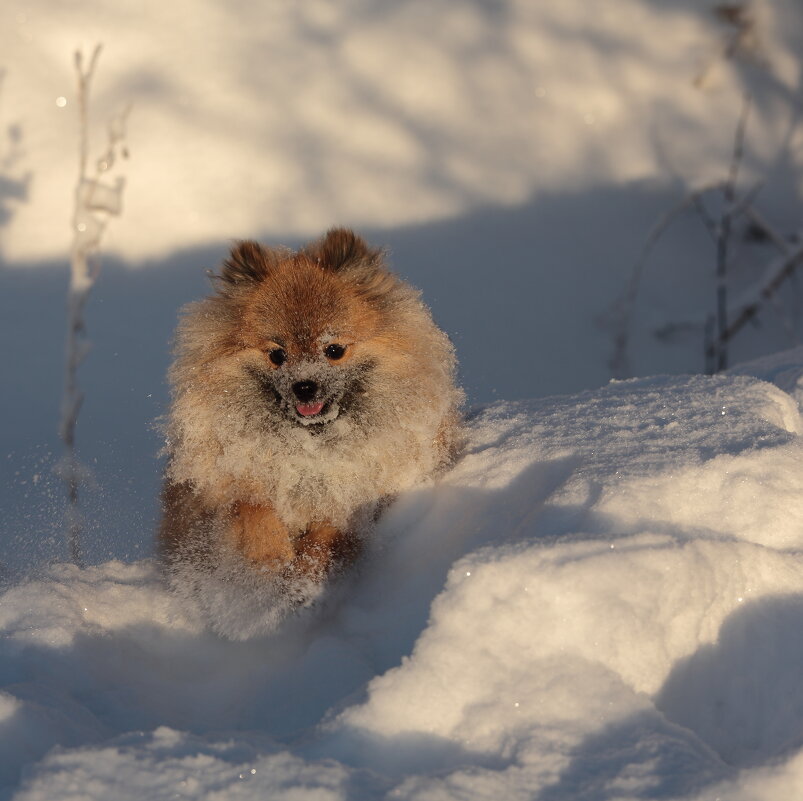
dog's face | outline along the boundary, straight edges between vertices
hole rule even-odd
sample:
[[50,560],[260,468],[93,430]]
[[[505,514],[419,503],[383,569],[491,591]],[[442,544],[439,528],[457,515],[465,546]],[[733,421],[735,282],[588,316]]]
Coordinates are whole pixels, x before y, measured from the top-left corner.
[[350,366],[335,364],[345,358],[345,354],[355,343],[344,344],[344,337],[327,337],[319,339],[317,357],[303,357],[294,361],[288,354],[290,346],[272,342],[267,355],[273,369],[265,370],[251,367],[251,373],[258,382],[268,404],[275,404],[277,410],[289,421],[297,425],[308,426],[320,426],[331,422],[344,415],[360,415],[364,410],[360,403],[366,391],[366,375],[371,369],[370,365],[354,363]]
[[367,303],[354,296],[340,276],[325,269],[302,253],[278,263],[253,291],[245,304],[241,336],[247,351],[248,374],[258,383],[268,409],[295,425],[317,427],[324,426],[344,415],[360,415],[364,410],[364,398],[375,360],[372,356],[372,345],[379,328],[378,313]]
[[383,268],[380,252],[371,250],[349,231],[334,231],[319,243],[297,253],[268,250],[252,242],[241,243],[232,252],[219,278],[222,300],[235,308],[229,336],[229,351],[234,353],[243,373],[243,380],[251,383],[262,409],[254,415],[273,424],[306,428],[311,433],[321,433],[335,421],[350,418],[365,426],[372,414],[371,403],[376,402],[375,373],[380,363],[386,375],[408,344],[397,342],[392,321],[395,289],[400,283]]

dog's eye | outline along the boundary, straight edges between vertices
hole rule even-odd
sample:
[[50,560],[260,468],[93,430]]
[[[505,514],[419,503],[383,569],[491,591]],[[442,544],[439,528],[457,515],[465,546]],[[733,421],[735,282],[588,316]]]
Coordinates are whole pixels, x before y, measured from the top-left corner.
[[271,362],[276,366],[281,366],[285,362],[287,357],[286,353],[283,349],[279,348],[275,348],[268,353],[268,357]]
[[339,360],[345,355],[346,347],[340,344],[333,343],[327,346],[324,351],[326,357],[332,360]]

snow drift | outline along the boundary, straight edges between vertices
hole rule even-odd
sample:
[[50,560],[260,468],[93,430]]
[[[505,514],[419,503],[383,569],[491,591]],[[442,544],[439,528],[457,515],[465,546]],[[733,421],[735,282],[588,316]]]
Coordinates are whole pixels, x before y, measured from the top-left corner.
[[649,799],[771,799],[797,797],[803,784],[803,645],[798,634],[803,618],[803,476],[798,403],[776,386],[746,376],[639,379],[574,396],[487,407],[471,420],[469,451],[445,479],[402,496],[381,522],[372,551],[356,572],[272,636],[233,643],[208,633],[196,611],[165,592],[153,562],[105,563],[85,569],[56,564],[42,575],[7,588],[0,599],[0,772],[7,799],[235,798],[240,799]]

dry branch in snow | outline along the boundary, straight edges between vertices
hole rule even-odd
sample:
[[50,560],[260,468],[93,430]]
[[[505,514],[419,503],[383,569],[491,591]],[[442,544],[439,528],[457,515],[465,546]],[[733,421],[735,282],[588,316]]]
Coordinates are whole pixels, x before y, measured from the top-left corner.
[[68,505],[66,522],[69,554],[74,563],[81,564],[81,538],[83,524],[79,509],[79,491],[86,473],[77,459],[75,444],[75,429],[84,397],[77,383],[77,372],[89,349],[84,318],[85,303],[99,273],[98,249],[109,217],[121,214],[124,177],[118,176],[112,184],[105,177],[114,165],[118,154],[126,158],[125,137],[128,108],[112,119],[109,125],[107,149],[97,161],[93,171],[89,171],[89,103],[92,83],[102,46],[96,45],[87,64],[81,50],[75,53],[79,123],[79,173],[75,189],[68,306],[65,382],[61,411],[60,435],[65,447],[65,454],[60,467],[60,473],[67,487]]

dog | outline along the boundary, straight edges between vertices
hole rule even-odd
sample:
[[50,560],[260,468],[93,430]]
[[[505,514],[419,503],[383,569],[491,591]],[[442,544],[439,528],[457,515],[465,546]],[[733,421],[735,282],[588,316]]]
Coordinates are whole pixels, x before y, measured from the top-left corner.
[[437,474],[453,461],[462,443],[460,414],[464,396],[456,381],[456,358],[450,339],[437,327],[417,291],[388,270],[383,251],[372,247],[349,229],[336,228],[296,252],[245,241],[236,244],[214,279],[213,295],[184,308],[177,333],[175,360],[169,373],[173,401],[166,421],[166,469],[159,548],[171,577],[214,573],[224,562],[259,583],[269,583],[302,604],[313,593],[298,591],[298,587],[319,587],[328,576],[356,560],[378,515],[396,495]]

